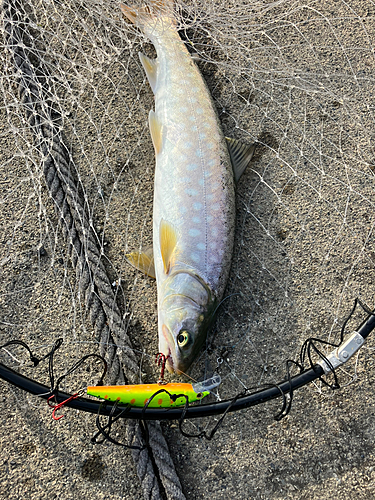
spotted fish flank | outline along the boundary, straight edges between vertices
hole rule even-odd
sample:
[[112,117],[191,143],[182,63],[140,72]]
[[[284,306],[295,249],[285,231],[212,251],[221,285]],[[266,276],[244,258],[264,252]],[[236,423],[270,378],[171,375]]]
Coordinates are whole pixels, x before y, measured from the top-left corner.
[[[140,53],[140,59],[155,96],[155,111],[150,111],[149,124],[156,157],[153,222],[153,269],[157,279],[159,351],[168,356],[167,367],[170,372],[185,372],[188,368],[204,343],[218,305],[223,295],[228,277],[232,255],[235,211],[234,186],[253,154],[254,147],[243,147],[236,141],[224,138],[209,92],[195,64],[178,34],[172,0],[158,0],[143,8],[138,9],[121,5],[123,12],[128,19],[144,32],[155,46],[157,57],[154,61]],[[149,256],[142,252],[138,261],[150,267]],[[130,262],[134,265],[137,260],[133,252]]]

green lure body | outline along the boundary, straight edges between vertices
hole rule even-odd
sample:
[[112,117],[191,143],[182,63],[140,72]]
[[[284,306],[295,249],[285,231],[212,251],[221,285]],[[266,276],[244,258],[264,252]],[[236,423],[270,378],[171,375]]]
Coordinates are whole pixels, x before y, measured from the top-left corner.
[[174,400],[169,395],[184,395],[188,397],[188,402],[191,403],[200,400],[211,392],[206,390],[206,391],[197,392],[193,389],[193,385],[188,383],[169,383],[164,385],[154,384],[125,385],[105,386],[91,386],[87,387],[87,394],[93,396],[101,398],[108,401],[118,401],[124,404],[129,404],[136,407],[144,407],[152,396],[157,392],[161,390],[168,391],[169,394],[165,392],[161,392],[154,397],[149,404],[149,407],[161,407],[166,408],[184,405],[186,402],[186,398],[182,396]]

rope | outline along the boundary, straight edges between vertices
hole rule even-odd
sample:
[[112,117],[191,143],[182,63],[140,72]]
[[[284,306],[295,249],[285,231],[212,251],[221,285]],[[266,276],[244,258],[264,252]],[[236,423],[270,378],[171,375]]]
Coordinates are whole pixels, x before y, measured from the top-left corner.
[[[159,498],[154,490],[156,484],[151,477],[149,473],[150,463],[147,456],[147,451],[151,449],[154,464],[159,472],[161,481],[168,499],[173,500],[183,500],[186,498],[183,494],[181,484],[175,470],[173,462],[169,452],[168,447],[161,430],[160,423],[157,421],[145,423],[149,439],[147,449],[140,450],[138,449],[132,450],[133,459],[137,466],[137,473],[142,485],[145,498],[150,499]],[[134,419],[128,423],[127,432],[128,443],[140,447],[143,441],[140,426]]]
[[[88,217],[88,206],[83,197],[84,189],[80,182],[72,159],[64,143],[59,129],[54,123],[58,114],[53,110],[54,118],[52,119],[48,98],[38,77],[35,68],[35,50],[33,54],[34,66],[29,59],[26,48],[30,47],[32,38],[27,36],[24,30],[28,22],[25,10],[20,0],[4,0],[2,4],[5,41],[7,48],[11,54],[18,79],[19,99],[25,111],[28,122],[33,133],[34,142],[42,157],[42,166],[47,186],[62,226],[65,239],[68,243],[69,255],[76,273],[77,281],[97,337],[101,343],[100,353],[107,360],[109,368],[109,384],[137,381],[138,367],[130,339],[124,328],[121,316],[104,264],[101,246]],[[138,423],[131,422],[128,431],[130,441],[136,441],[142,448],[145,443],[145,430],[149,436],[149,445],[140,452],[134,452],[133,456],[145,499],[161,499],[161,484],[168,499],[185,499],[184,495],[164,438],[159,423],[148,424],[148,428],[142,430]],[[116,349],[116,343],[126,347],[120,349]]]

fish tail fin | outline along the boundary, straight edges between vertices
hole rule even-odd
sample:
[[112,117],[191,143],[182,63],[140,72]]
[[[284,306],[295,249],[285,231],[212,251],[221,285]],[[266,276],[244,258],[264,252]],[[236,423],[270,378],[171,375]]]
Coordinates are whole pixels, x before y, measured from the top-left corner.
[[124,15],[134,24],[144,31],[146,26],[150,24],[154,25],[155,22],[163,21],[164,24],[167,20],[171,25],[176,26],[177,24],[174,11],[174,0],[149,0],[146,6],[139,8],[135,6],[128,6],[121,3],[120,7]]

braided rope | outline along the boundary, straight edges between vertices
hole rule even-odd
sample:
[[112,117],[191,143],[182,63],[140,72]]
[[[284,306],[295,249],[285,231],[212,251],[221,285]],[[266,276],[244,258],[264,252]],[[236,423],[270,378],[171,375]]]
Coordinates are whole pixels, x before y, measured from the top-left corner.
[[[157,468],[160,473],[161,480],[168,499],[173,500],[183,500],[186,498],[182,491],[181,484],[175,470],[173,462],[171,457],[159,423],[158,421],[145,422],[149,436],[149,448],[152,448],[153,459]],[[151,499],[155,498],[153,488],[156,484],[150,482],[150,477],[146,472],[145,467],[150,466],[143,459],[143,454],[147,453],[147,449],[140,450],[136,449],[132,451],[134,461],[137,465],[137,471],[139,478],[143,477],[142,486],[145,498]],[[127,435],[128,443],[140,447],[142,442],[142,436],[140,427],[133,419],[128,423],[127,430]]]
[[[12,56],[15,69],[19,80],[18,89],[20,101],[24,108],[28,122],[33,133],[34,142],[42,157],[43,171],[48,189],[63,228],[64,236],[69,246],[69,254],[75,270],[80,292],[84,296],[87,309],[96,334],[101,343],[101,354],[106,358],[109,368],[109,384],[128,381],[135,382],[138,374],[138,367],[130,339],[126,333],[110,282],[104,266],[102,249],[88,216],[88,207],[82,198],[83,189],[78,179],[73,161],[63,141],[60,131],[54,124],[45,94],[25,49],[26,34],[21,28],[27,20],[20,0],[4,0],[2,5],[5,40],[7,48]],[[168,499],[185,499],[164,437],[158,423],[147,424],[150,438],[148,447],[133,454],[145,499],[162,499],[158,478],[160,479]],[[132,421],[128,427],[129,444],[137,443],[141,448],[146,444],[139,425]],[[121,349],[116,349],[116,343],[126,347]]]

